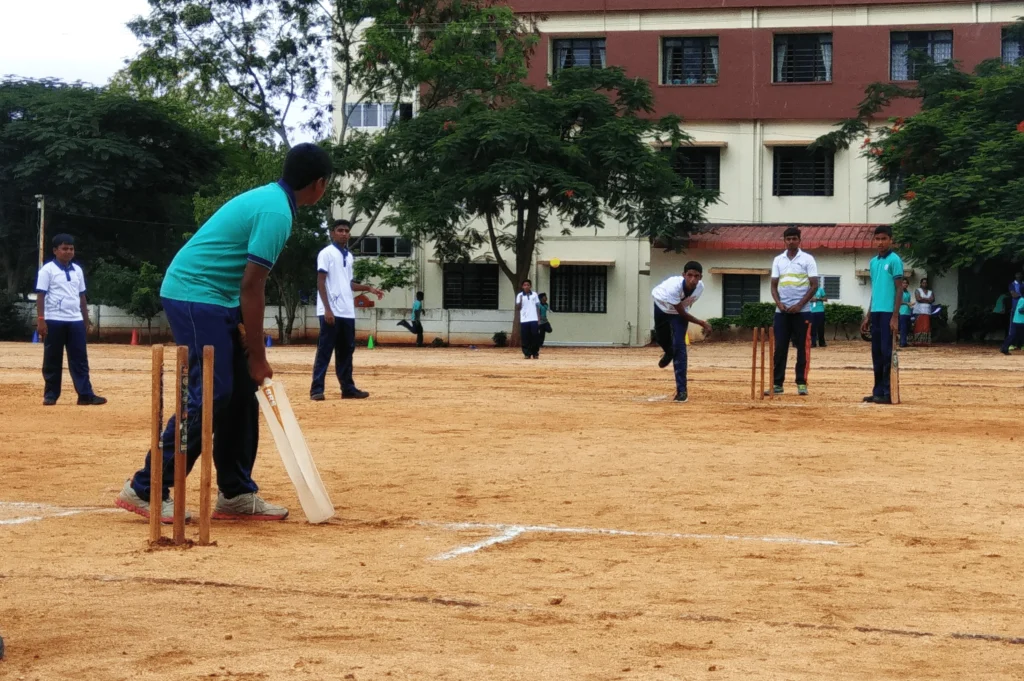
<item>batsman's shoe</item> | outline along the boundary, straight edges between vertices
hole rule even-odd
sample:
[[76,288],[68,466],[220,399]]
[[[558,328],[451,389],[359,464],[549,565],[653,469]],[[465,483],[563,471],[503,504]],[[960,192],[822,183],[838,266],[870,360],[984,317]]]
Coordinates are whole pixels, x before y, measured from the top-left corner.
[[[148,519],[150,515],[150,502],[141,498],[134,490],[129,479],[125,484],[115,501],[116,506],[125,510],[135,513]],[[172,524],[174,510],[172,498],[168,498],[161,503],[161,524]],[[191,513],[186,510],[186,522],[191,522]]]
[[227,520],[251,520],[274,521],[287,519],[289,512],[287,508],[269,503],[253,493],[243,494],[230,499],[224,497],[222,493],[218,493],[218,497],[216,507],[212,515],[212,519]]

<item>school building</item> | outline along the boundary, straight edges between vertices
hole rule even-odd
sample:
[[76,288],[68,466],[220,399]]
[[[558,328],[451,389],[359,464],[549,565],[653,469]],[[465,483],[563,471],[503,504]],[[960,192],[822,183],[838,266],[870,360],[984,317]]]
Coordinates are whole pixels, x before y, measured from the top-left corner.
[[[549,293],[554,331],[549,343],[636,345],[648,342],[652,320],[651,289],[691,258],[703,262],[706,292],[692,312],[703,318],[736,314],[744,302],[771,301],[769,273],[772,260],[783,248],[781,233],[788,224],[803,228],[805,249],[815,256],[831,300],[867,307],[870,294],[866,275],[874,225],[893,223],[899,205],[872,205],[891,188],[868,180],[870,165],[855,143],[848,151],[809,153],[806,145],[855,112],[867,86],[876,81],[910,84],[916,76],[912,52],[923,52],[936,61],[955,60],[966,70],[987,59],[1020,60],[1023,46],[1005,34],[1005,27],[1024,14],[1024,1],[966,2],[959,0],[773,0],[510,0],[512,8],[537,23],[542,36],[527,80],[540,87],[559,69],[618,66],[651,82],[657,97],[657,115],[679,114],[694,142],[678,152],[675,166],[698,186],[719,189],[720,201],[708,210],[707,224],[681,244],[682,252],[632,236],[619,224],[562,237],[559,225],[550,226],[534,256],[534,289]],[[425,292],[427,338],[434,334],[431,319],[443,320],[453,341],[486,342],[494,331],[511,327],[514,291],[485,248],[470,264],[440,264],[428,244],[418,249],[380,229],[367,249],[399,258],[415,258],[419,266],[419,288]],[[938,303],[956,310],[957,273],[931,279]],[[412,305],[412,290],[390,293],[380,305],[397,318]],[[361,127],[382,125],[388,104],[369,104],[357,113]],[[892,116],[913,115],[915,103],[903,100],[886,113]],[[923,271],[911,275],[915,287]]]

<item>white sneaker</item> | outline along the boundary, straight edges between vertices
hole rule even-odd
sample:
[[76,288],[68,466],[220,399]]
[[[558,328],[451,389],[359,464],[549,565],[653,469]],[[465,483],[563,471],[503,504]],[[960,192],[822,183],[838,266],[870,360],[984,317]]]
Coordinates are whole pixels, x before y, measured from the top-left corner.
[[212,516],[213,519],[226,520],[248,520],[277,521],[287,519],[289,512],[287,508],[269,503],[254,493],[243,494],[230,499],[224,497],[223,493],[218,492],[217,504]]
[[[135,491],[131,485],[131,478],[125,484],[115,501],[116,506],[149,519],[150,515],[150,504],[148,500],[143,500]],[[161,524],[172,524],[174,511],[173,500],[168,498],[161,503]],[[191,513],[186,510],[185,518],[187,523],[191,521]]]

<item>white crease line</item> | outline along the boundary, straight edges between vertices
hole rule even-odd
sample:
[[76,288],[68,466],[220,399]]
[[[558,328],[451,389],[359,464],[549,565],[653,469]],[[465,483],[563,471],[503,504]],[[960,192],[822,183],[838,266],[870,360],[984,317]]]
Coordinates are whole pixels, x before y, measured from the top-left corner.
[[105,513],[116,512],[118,509],[106,508],[69,508],[46,504],[30,502],[12,502],[0,501],[0,510],[7,508],[44,513],[44,515],[21,516],[8,519],[0,519],[0,525],[17,525],[41,521],[47,518],[66,517],[74,515],[90,513]]
[[516,538],[525,532],[526,528],[515,526],[507,526],[502,533],[472,545],[457,548],[434,557],[434,560],[446,560],[460,556],[469,553],[475,552],[493,545],[510,541]]
[[571,528],[555,526],[529,526],[481,523],[442,523],[422,521],[416,524],[456,531],[487,529],[500,531],[500,534],[473,545],[458,548],[435,557],[438,560],[445,560],[480,550],[492,545],[510,541],[528,532],[564,534],[597,535],[700,540],[741,541],[786,544],[830,546],[851,546],[851,544],[831,540],[784,537],[725,535],[683,533],[642,532],[600,528]]

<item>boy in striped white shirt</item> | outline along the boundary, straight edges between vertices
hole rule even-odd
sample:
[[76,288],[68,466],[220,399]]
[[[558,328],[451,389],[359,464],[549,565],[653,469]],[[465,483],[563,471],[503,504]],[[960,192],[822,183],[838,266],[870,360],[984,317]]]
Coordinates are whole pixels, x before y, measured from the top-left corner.
[[797,347],[796,382],[799,395],[808,395],[807,376],[811,342],[810,327],[811,318],[810,301],[819,287],[819,278],[815,258],[800,249],[801,233],[798,227],[788,227],[783,234],[786,250],[774,259],[771,274],[771,292],[777,307],[774,317],[775,352],[772,393],[782,395],[790,342],[794,341]]

